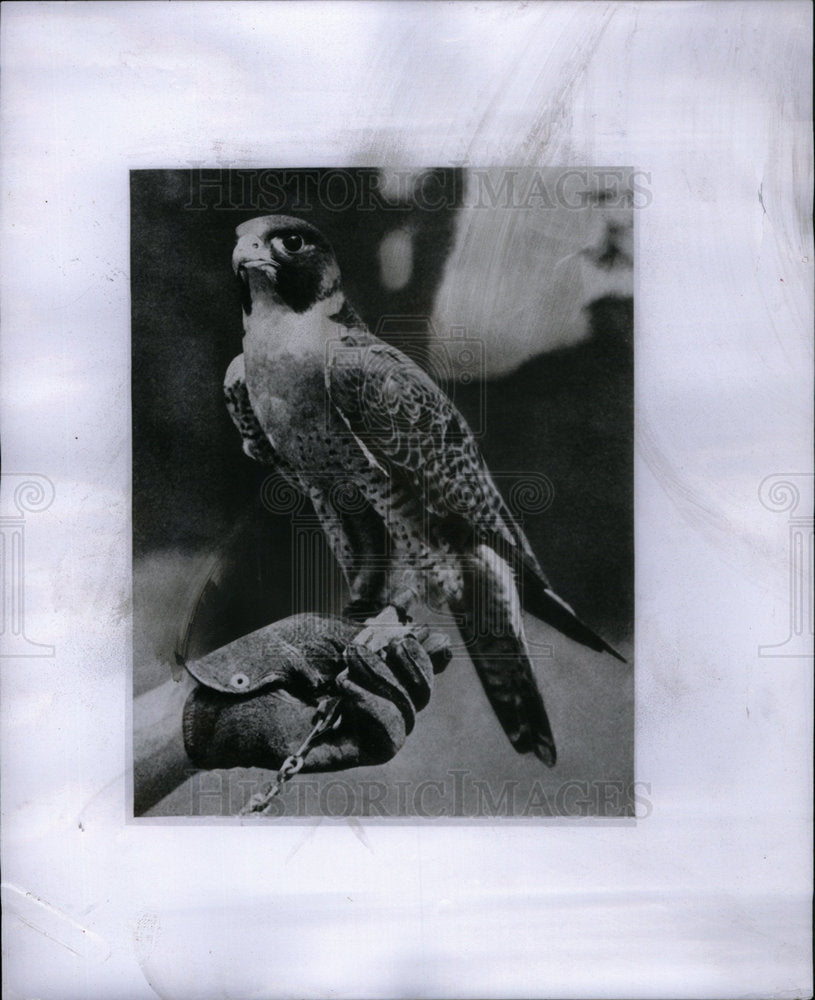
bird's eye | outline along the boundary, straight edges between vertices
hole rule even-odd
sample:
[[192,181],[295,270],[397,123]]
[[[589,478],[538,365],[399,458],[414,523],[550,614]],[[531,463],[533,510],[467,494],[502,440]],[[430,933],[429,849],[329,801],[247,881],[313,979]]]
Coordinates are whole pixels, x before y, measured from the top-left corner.
[[298,252],[304,247],[305,243],[302,237],[298,234],[294,233],[286,234],[282,239],[282,243],[285,249],[290,252]]

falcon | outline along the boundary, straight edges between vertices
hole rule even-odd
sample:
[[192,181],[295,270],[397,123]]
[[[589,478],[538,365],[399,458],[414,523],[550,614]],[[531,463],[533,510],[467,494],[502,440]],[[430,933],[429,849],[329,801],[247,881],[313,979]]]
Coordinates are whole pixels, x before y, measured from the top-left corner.
[[348,583],[351,598],[344,614],[363,621],[385,608],[394,593],[409,588],[426,604],[448,607],[454,615],[484,690],[511,743],[519,753],[534,753],[549,767],[556,762],[555,740],[531,663],[521,616],[522,596],[525,609],[576,641],[622,658],[554,593],[525,537],[501,497],[463,417],[428,374],[399,350],[372,335],[346,298],[335,254],[321,231],[302,219],[274,214],[239,225],[231,264],[240,284],[243,319],[243,351],[228,367],[224,384],[227,407],[250,457],[271,467],[311,501],[321,527]]

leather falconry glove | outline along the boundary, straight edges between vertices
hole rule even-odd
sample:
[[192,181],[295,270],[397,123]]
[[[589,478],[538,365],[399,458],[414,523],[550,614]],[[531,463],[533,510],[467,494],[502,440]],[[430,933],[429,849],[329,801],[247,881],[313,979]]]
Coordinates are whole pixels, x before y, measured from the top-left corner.
[[415,715],[429,703],[433,675],[445,668],[452,655],[447,638],[402,620],[396,608],[389,607],[363,625],[332,616],[301,614],[273,623],[185,665],[199,685],[186,700],[183,716],[184,741],[189,758],[201,768],[258,767],[276,770],[305,740],[330,702],[334,722],[307,751],[302,770],[307,773],[383,763],[395,756],[414,726]]

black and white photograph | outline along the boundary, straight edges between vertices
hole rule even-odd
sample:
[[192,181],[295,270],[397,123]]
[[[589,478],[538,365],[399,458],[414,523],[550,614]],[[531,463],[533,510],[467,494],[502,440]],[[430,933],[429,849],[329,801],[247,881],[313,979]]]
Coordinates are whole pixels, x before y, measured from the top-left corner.
[[[134,604],[134,805],[137,813],[414,816],[634,816],[633,765],[633,232],[635,198],[644,206],[651,193],[632,169],[336,169],[135,171],[131,179]],[[302,771],[286,793],[277,786]]]
[[813,574],[813,212],[812,5],[801,0],[97,0],[7,0],[0,16],[0,844],[3,1000],[508,1000],[788,1000],[812,995]]

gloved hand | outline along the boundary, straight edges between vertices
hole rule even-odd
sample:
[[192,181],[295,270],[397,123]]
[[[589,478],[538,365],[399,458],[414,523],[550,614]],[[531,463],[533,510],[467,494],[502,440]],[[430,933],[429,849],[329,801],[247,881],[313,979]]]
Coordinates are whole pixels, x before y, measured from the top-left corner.
[[414,725],[416,715],[430,700],[433,674],[443,669],[452,656],[447,638],[401,620],[395,608],[388,608],[363,627],[347,620],[313,614],[299,615],[271,624],[185,666],[199,683],[184,707],[183,726],[186,751],[193,762],[204,768],[250,766],[277,769],[288,756],[296,752],[312,730],[320,711],[339,699],[334,723],[306,753],[302,771],[334,770],[388,761],[398,752]]

